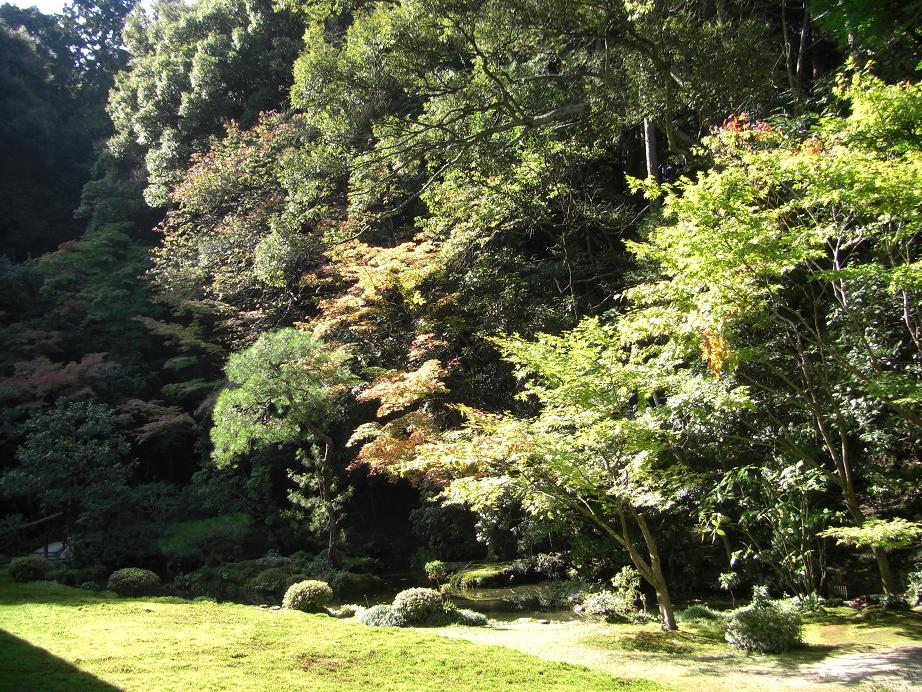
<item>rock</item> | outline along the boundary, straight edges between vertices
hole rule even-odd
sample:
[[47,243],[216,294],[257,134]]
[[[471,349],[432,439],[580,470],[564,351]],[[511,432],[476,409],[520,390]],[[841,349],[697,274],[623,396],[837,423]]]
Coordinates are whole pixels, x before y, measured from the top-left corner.
[[516,619],[515,623],[523,624],[527,624],[532,622],[532,619],[527,617],[523,617]]
[[282,610],[282,607],[277,605],[276,606],[272,606],[270,609],[274,611],[278,611]]
[[538,624],[547,625],[545,624],[550,624],[550,620],[546,619],[540,619],[536,621]]

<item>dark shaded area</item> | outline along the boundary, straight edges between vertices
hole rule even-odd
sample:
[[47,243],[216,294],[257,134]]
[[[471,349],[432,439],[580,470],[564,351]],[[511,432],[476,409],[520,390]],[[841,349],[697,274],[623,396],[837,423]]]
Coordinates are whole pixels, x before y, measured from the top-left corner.
[[60,690],[102,691],[119,689],[77,668],[68,662],[5,631],[0,629],[0,689],[18,692]]

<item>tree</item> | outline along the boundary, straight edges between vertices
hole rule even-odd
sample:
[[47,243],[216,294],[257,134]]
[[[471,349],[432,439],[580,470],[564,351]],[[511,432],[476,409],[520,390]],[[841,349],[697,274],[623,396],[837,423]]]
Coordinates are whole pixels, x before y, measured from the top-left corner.
[[[227,465],[255,450],[268,447],[295,446],[299,460],[313,477],[310,483],[300,479],[301,493],[295,496],[296,501],[304,503],[303,490],[316,488],[327,536],[327,560],[332,560],[341,521],[340,504],[336,496],[336,444],[327,429],[341,417],[342,398],[357,381],[349,367],[350,354],[346,349],[329,347],[315,334],[288,328],[263,334],[249,347],[230,356],[226,370],[230,385],[220,393],[214,411],[214,425],[211,432],[215,461],[220,465]],[[322,448],[322,453],[314,453],[314,444]]]
[[116,158],[142,156],[149,175],[145,196],[151,206],[165,206],[169,201],[169,194],[192,154],[206,149],[209,137],[220,133],[228,121],[239,120],[247,127],[255,121],[259,113],[283,105],[290,80],[291,63],[301,46],[300,36],[304,29],[287,11],[275,11],[268,0],[204,0],[195,4],[160,2],[154,5],[152,18],[140,10],[129,15],[123,35],[129,57],[127,68],[117,74],[108,109],[116,130],[107,147]]
[[7,498],[18,498],[25,502],[32,511],[44,514],[62,513],[66,539],[70,540],[75,537],[76,522],[85,507],[117,493],[126,486],[134,463],[129,459],[130,446],[118,429],[114,412],[110,407],[93,401],[69,402],[59,401],[53,409],[34,414],[26,423],[26,436],[17,453],[17,465],[0,477],[0,489]]
[[[852,522],[864,524],[870,498],[862,496],[863,477],[892,465],[894,456],[912,454],[920,435],[922,344],[919,325],[920,283],[917,250],[922,183],[919,120],[922,92],[915,84],[889,86],[862,72],[836,92],[852,109],[847,117],[826,116],[807,137],[786,138],[766,123],[733,117],[708,143],[717,165],[694,178],[654,189],[664,195],[665,222],[656,228],[645,243],[631,245],[640,258],[655,261],[663,277],[629,292],[641,307],[629,316],[641,331],[669,338],[677,355],[699,352],[717,378],[730,378],[751,388],[758,416],[743,419],[753,443],[815,468],[839,488]],[[897,594],[897,584],[884,548],[874,548],[885,594]]]
[[464,409],[469,421],[464,432],[447,432],[441,441],[425,446],[407,469],[428,471],[432,478],[449,482],[445,495],[475,505],[486,502],[504,485],[517,488],[531,512],[562,512],[572,514],[625,549],[642,578],[656,591],[663,629],[676,629],[670,593],[652,521],[675,507],[696,483],[696,476],[678,445],[684,427],[690,427],[716,406],[731,406],[740,393],[686,370],[659,375],[660,363],[634,359],[615,328],[590,318],[562,337],[542,335],[536,340],[502,339],[497,342],[524,385],[523,394],[541,407],[532,418]]

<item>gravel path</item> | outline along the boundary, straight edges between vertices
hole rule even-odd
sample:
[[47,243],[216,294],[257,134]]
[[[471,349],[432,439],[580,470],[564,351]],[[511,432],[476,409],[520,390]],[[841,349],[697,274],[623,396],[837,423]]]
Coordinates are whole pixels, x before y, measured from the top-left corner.
[[780,688],[788,690],[839,690],[850,689],[899,692],[922,691],[922,644],[831,655],[817,663],[780,663],[768,657],[748,656],[738,653],[686,656],[603,649],[584,642],[587,637],[608,634],[607,625],[575,621],[552,621],[546,624],[525,620],[509,622],[491,621],[490,626],[482,628],[451,627],[437,630],[439,635],[469,640],[480,644],[505,646],[548,660],[566,662],[604,671],[618,677],[652,679],[674,689],[698,692],[753,692]]

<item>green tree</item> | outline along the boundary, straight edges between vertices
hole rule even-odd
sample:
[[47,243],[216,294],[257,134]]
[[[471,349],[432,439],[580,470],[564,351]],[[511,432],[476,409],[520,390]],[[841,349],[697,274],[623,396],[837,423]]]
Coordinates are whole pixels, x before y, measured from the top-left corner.
[[90,401],[69,403],[61,401],[52,409],[34,414],[27,422],[25,439],[17,452],[17,465],[0,476],[0,487],[7,498],[14,498],[26,504],[32,512],[47,515],[61,512],[68,541],[74,538],[77,521],[85,507],[117,493],[127,485],[133,464],[129,457],[130,449],[127,441],[118,429],[114,411],[106,405]]
[[[263,334],[249,347],[230,356],[226,371],[231,385],[220,393],[214,411],[214,424],[211,434],[216,462],[220,465],[228,465],[260,448],[287,446],[296,447],[298,458],[314,477],[312,483],[302,480],[300,493],[294,499],[303,505],[305,501],[304,491],[315,487],[318,495],[317,508],[324,514],[328,561],[332,559],[339,533],[341,506],[336,496],[336,445],[328,430],[342,415],[342,400],[356,379],[349,367],[350,354],[346,349],[329,347],[315,334],[289,328]],[[322,447],[322,453],[314,453],[313,445]]]
[[[919,328],[920,280],[917,250],[922,183],[918,116],[922,90],[911,84],[889,86],[861,72],[836,92],[852,108],[848,117],[824,117],[807,137],[786,138],[766,124],[733,118],[709,143],[716,167],[662,189],[666,222],[654,229],[646,243],[631,246],[640,258],[655,261],[663,278],[630,291],[641,307],[628,316],[639,334],[668,335],[675,353],[688,359],[697,351],[717,377],[728,377],[751,388],[758,415],[744,420],[753,442],[817,469],[839,488],[852,522],[864,524],[871,497],[861,495],[865,481],[919,444],[922,343]],[[885,593],[896,594],[898,588],[884,548],[874,548]]]

